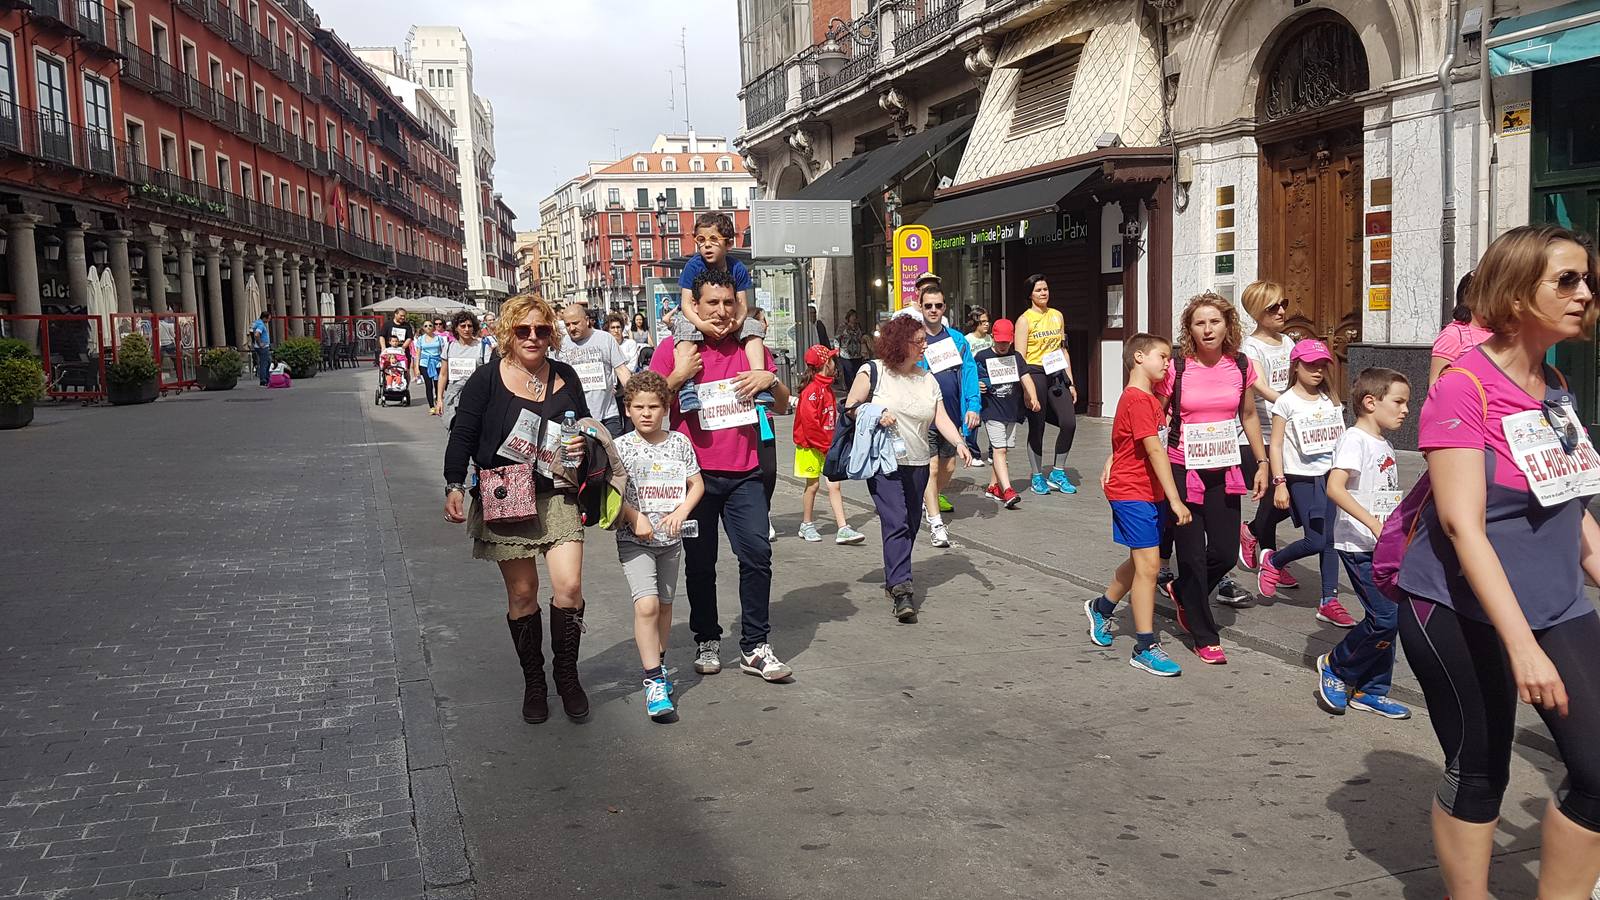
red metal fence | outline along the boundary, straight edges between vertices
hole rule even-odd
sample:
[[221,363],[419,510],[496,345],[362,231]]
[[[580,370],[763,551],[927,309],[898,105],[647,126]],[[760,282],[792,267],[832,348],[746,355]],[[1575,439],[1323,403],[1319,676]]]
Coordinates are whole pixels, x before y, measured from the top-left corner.
[[323,347],[323,368],[334,368],[361,363],[375,363],[380,346],[379,337],[383,329],[384,317],[380,315],[328,316],[273,316],[269,325],[275,346],[288,337],[304,336],[317,339]]
[[105,368],[108,361],[105,331],[101,317],[93,315],[16,315],[0,315],[0,335],[16,338],[32,345],[42,362],[45,371],[48,396],[57,399],[99,400],[105,398]]
[[123,337],[136,331],[144,336],[151,346],[158,371],[158,386],[161,392],[197,387],[200,352],[197,313],[170,312],[165,313],[116,313],[110,315],[112,346],[112,359],[116,358]]

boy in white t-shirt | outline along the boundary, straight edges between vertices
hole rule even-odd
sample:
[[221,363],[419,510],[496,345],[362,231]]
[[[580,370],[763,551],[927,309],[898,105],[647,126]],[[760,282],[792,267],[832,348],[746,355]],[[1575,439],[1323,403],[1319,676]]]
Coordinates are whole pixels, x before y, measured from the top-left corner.
[[1372,556],[1383,521],[1398,505],[1402,494],[1394,451],[1382,434],[1398,429],[1408,413],[1410,386],[1403,374],[1387,368],[1368,368],[1357,375],[1350,403],[1357,416],[1355,425],[1339,436],[1327,480],[1328,499],[1340,509],[1334,528],[1334,544],[1366,614],[1333,651],[1318,658],[1319,705],[1331,713],[1342,714],[1347,707],[1370,711],[1396,720],[1410,717],[1408,708],[1388,698],[1398,632],[1398,605],[1377,590],[1372,579]]

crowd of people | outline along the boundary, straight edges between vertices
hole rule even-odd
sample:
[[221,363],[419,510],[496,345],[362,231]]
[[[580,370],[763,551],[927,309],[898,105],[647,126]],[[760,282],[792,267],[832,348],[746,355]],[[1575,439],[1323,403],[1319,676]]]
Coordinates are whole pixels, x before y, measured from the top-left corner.
[[[1600,872],[1600,620],[1583,584],[1600,581],[1600,531],[1585,504],[1600,488],[1600,464],[1562,376],[1543,361],[1553,344],[1593,333],[1596,254],[1572,232],[1525,226],[1496,239],[1460,292],[1460,314],[1441,336],[1418,422],[1426,473],[1405,493],[1388,439],[1413,413],[1413,387],[1399,371],[1367,368],[1342,391],[1329,347],[1284,334],[1288,305],[1279,286],[1260,281],[1241,292],[1252,334],[1229,299],[1208,291],[1184,304],[1176,343],[1145,333],[1124,341],[1125,381],[1100,482],[1112,511],[1111,541],[1129,554],[1101,595],[1084,603],[1088,641],[1109,648],[1122,600],[1132,608],[1131,667],[1164,678],[1183,671],[1158,637],[1155,597],[1166,591],[1197,661],[1222,666],[1228,658],[1211,600],[1244,605],[1223,587],[1236,566],[1252,572],[1263,597],[1291,584],[1290,562],[1316,562],[1319,620],[1347,630],[1337,648],[1316,660],[1316,699],[1329,714],[1357,710],[1402,720],[1411,712],[1389,696],[1399,642],[1425,697],[1446,764],[1431,816],[1438,858],[1451,897],[1485,898],[1494,827],[1507,782],[1516,704],[1530,704],[1546,722],[1569,772],[1544,819],[1540,896],[1586,897]],[[458,319],[439,355],[441,413],[447,418],[445,518],[467,524],[474,556],[498,563],[507,591],[507,623],[524,676],[523,719],[548,718],[537,559],[550,574],[550,669],[567,716],[589,713],[577,667],[584,612],[582,543],[594,527],[612,528],[632,602],[646,713],[661,722],[677,718],[668,640],[681,568],[698,674],[721,671],[723,627],[718,608],[719,531],[725,531],[738,569],[738,667],[771,682],[794,675],[772,644],[772,488],[776,475],[774,418],[791,404],[748,302],[748,272],[725,256],[726,238],[714,222],[695,231],[703,262],[686,282],[678,327],[643,359],[628,359],[651,338],[619,317],[594,330],[581,306],[556,311],[534,294],[508,300],[491,336]],[[825,486],[839,544],[867,539],[847,523],[839,482],[865,480],[880,522],[886,608],[900,623],[915,624],[922,608],[912,571],[912,546],[925,525],[936,548],[949,545],[941,493],[957,460],[990,468],[985,495],[1006,509],[1020,504],[1006,458],[1026,422],[1032,492],[1067,493],[1076,393],[1061,313],[1050,305],[1047,279],[1028,278],[1029,308],[1014,321],[971,315],[965,334],[948,327],[949,302],[937,279],[920,285],[917,304],[883,322],[871,340],[848,315],[832,343],[809,347],[795,401],[795,475],[805,481],[800,538],[821,541],[813,507]],[[1364,614],[1357,621],[1337,599],[1341,568]],[[589,502],[593,484],[611,485],[615,503]],[[1299,533],[1280,547],[1277,531],[1288,520]],[[1250,521],[1242,515],[1245,496],[1259,502]],[[1046,458],[1046,426],[1058,429]]]

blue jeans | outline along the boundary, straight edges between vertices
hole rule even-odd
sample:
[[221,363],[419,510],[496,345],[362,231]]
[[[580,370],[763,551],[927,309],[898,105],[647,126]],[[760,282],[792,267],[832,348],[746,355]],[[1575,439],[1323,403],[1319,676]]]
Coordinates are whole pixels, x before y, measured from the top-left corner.
[[1304,536],[1271,554],[1273,567],[1281,568],[1296,560],[1318,554],[1321,579],[1320,600],[1337,595],[1339,562],[1332,544],[1332,528],[1337,509],[1326,497],[1326,476],[1304,476],[1288,475],[1287,483],[1291,496],[1291,506],[1298,524],[1304,528]]
[[911,555],[922,522],[924,493],[930,474],[929,465],[909,466],[901,464],[894,473],[873,475],[868,481],[868,488],[873,498],[880,520],[883,542],[884,583],[886,588],[912,582]]
[[1329,662],[1334,671],[1352,690],[1375,696],[1385,696],[1389,693],[1396,654],[1396,643],[1398,632],[1398,605],[1377,590],[1372,579],[1372,552],[1336,551],[1342,562],[1365,612],[1365,617],[1352,628],[1329,656]]
[[772,549],[767,537],[770,509],[763,489],[759,469],[743,473],[701,471],[706,491],[692,514],[699,527],[699,537],[683,539],[685,586],[690,606],[690,626],[697,642],[722,639],[723,631],[717,612],[718,521],[726,526],[729,542],[738,561],[741,616],[740,650],[747,653],[768,640]]
[[264,386],[268,384],[272,362],[272,352],[270,347],[255,347],[254,352],[256,368],[260,384]]

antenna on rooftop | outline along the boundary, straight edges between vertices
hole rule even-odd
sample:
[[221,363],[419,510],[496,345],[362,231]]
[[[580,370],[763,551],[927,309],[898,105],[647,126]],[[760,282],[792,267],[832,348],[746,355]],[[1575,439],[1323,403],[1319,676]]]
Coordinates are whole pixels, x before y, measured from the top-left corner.
[[690,116],[689,89],[687,75],[687,60],[686,27],[680,29],[680,46],[682,61],[682,84],[685,97],[685,133],[692,132],[692,127]]

